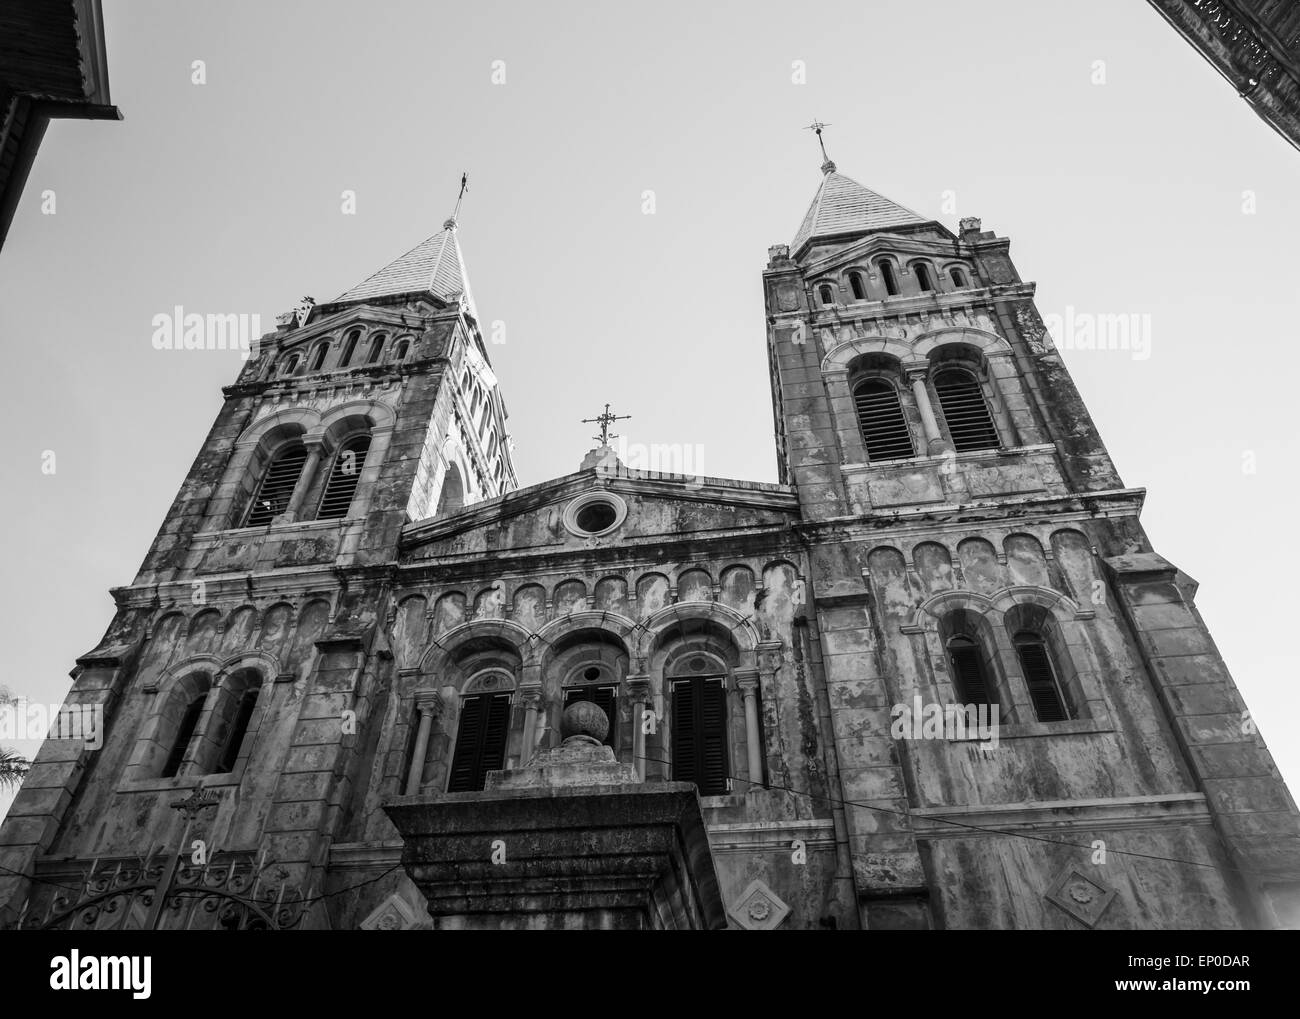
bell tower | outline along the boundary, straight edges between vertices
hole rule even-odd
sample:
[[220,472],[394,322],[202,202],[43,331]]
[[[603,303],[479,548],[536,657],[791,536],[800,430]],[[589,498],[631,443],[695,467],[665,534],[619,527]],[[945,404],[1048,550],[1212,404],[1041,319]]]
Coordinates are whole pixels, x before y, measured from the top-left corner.
[[[221,848],[225,874],[253,868],[264,880],[271,860],[288,902],[319,893],[327,847],[353,782],[357,741],[396,676],[389,645],[390,585],[405,524],[454,513],[517,488],[505,405],[493,374],[453,217],[437,233],[328,303],[305,300],[266,334],[225,393],[224,402],[134,581],[113,591],[117,611],[101,643],[78,660],[66,707],[97,712],[99,745],[47,738],[2,828],[0,865],[0,924],[10,924],[30,894],[38,918],[51,854],[66,860],[72,886],[96,868],[135,867],[144,848],[175,847],[182,833]],[[173,806],[189,793],[203,808],[186,828]],[[153,912],[147,923],[187,925],[191,920]],[[257,916],[256,903],[242,902],[239,923]]]
[[798,486],[806,516],[818,518],[1043,491],[1056,493],[1110,490],[1121,486],[1110,459],[1033,305],[1034,285],[1021,280],[1009,257],[1009,240],[981,230],[979,219],[963,219],[959,236],[844,176],[828,158],[822,166],[823,179],[791,244],[772,247],[764,276],[779,466],[782,480]]
[[[1106,830],[1105,811],[1132,809],[1157,831],[1146,851],[1171,859],[1188,859],[1173,813],[1184,809],[1208,821],[1193,856],[1206,868],[1225,858],[1223,899],[1239,911],[1197,923],[1284,926],[1300,916],[1300,816],[1194,604],[1196,582],[1153,550],[1139,519],[1145,491],[1124,487],[1034,303],[1034,285],[1020,278],[1005,239],[964,218],[957,233],[861,185],[824,158],[821,183],[791,243],[771,246],[763,285],[780,481],[794,488],[810,557],[808,633],[823,653],[863,927],[1019,926],[1010,912],[975,907],[945,880],[979,860],[965,887],[974,896],[996,887],[1036,914],[1029,926],[1101,922],[1101,913],[1052,894],[1053,882],[1069,884],[1094,906],[1113,894],[1132,894],[1120,867],[1070,865],[1061,851],[1035,851],[1034,875],[1009,880],[996,861],[1015,838],[961,838],[952,824],[982,829],[1033,823],[1045,803],[1084,803],[1097,820],[1088,837],[1124,849],[1124,833]],[[909,713],[933,710],[994,719],[988,742],[903,725]]]

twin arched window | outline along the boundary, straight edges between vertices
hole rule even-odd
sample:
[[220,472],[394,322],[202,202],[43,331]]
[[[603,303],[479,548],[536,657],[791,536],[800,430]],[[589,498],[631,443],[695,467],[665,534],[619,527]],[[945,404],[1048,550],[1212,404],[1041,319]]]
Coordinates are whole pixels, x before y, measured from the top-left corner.
[[[165,778],[175,777],[185,768],[190,775],[229,773],[233,771],[243,750],[262,685],[262,677],[256,670],[247,668],[232,673],[214,690],[207,676],[202,674],[189,677],[172,692],[173,700],[180,698],[184,707],[169,702],[163,718],[164,727],[170,720],[176,722],[168,735],[164,729],[164,738],[169,737],[169,750],[159,775]],[[196,732],[205,709],[211,707],[203,733]]]
[[[1056,722],[1074,718],[1074,711],[1047,640],[1037,630],[1018,630],[1011,639],[1037,722]],[[946,647],[956,693],[963,704],[999,705],[990,663],[980,641],[966,631],[949,637]]]
[[[1000,448],[1001,443],[979,380],[969,368],[950,366],[938,368],[932,377],[934,392],[954,450],[960,452]],[[877,375],[865,378],[853,385],[852,392],[857,419],[869,462],[908,458],[916,455],[911,429],[906,418],[898,390],[889,377]]]
[[[304,468],[308,459],[307,447],[301,441],[293,440],[275,452],[261,479],[241,526],[259,527],[268,525],[289,510],[300,483],[312,488],[312,478],[303,481]],[[315,519],[339,519],[347,516],[357,491],[363,467],[371,445],[371,435],[364,433],[347,438],[338,448],[331,463],[330,471],[316,508]],[[309,519],[299,514],[304,494],[299,496],[295,512],[298,519]]]

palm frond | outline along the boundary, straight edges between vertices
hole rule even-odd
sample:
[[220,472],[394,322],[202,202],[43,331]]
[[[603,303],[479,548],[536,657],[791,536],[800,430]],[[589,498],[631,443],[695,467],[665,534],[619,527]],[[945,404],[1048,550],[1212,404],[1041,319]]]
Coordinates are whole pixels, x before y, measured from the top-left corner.
[[32,763],[12,749],[0,747],[0,787],[15,787],[19,785],[28,772]]

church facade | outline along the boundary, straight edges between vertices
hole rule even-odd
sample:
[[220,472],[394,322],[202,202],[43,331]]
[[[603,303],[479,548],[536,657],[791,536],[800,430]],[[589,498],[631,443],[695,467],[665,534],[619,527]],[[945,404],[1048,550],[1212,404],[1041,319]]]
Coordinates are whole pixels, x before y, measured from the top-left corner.
[[[469,286],[455,223],[336,299],[287,314],[236,379],[134,582],[113,592],[118,610],[101,644],[78,660],[67,705],[95,710],[103,743],[47,739],[0,832],[0,923],[23,926],[422,928],[457,924],[435,915],[403,867],[403,842],[384,804],[476,796],[500,769],[517,769],[558,743],[561,716],[574,702],[595,702],[610,721],[605,743],[641,783],[693,783],[727,927],[740,928],[1255,928],[1300,924],[1300,816],[1194,605],[1195,581],[1152,549],[1140,524],[1143,490],[1124,486],[1001,238],[964,219],[958,234],[869,190],[830,163],[793,243],[772,246],[763,278],[779,484],[630,471],[602,444],[566,477],[519,489],[505,411]],[[486,862],[464,894],[488,896],[512,875],[508,858]],[[502,925],[545,926],[545,918],[513,918]]]

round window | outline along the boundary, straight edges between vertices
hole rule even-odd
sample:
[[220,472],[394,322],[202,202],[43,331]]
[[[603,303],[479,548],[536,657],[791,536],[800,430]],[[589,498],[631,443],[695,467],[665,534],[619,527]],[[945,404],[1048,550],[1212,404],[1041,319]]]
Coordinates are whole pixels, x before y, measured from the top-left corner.
[[583,673],[583,678],[588,681],[592,681],[598,679],[600,675],[600,668],[592,667],[587,669]]
[[618,511],[614,505],[607,502],[600,501],[588,503],[579,509],[575,516],[575,524],[578,529],[588,533],[598,533],[607,529],[614,525],[618,517]]
[[620,496],[612,492],[600,490],[581,495],[568,504],[563,514],[563,525],[570,533],[589,540],[595,540],[611,533],[625,521],[628,511],[627,504]]

